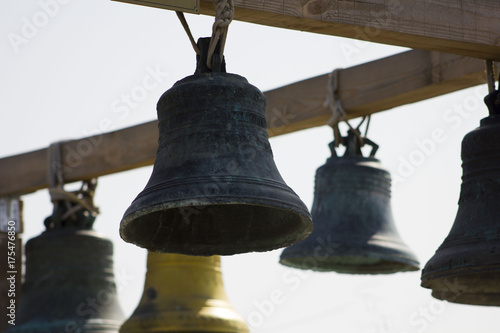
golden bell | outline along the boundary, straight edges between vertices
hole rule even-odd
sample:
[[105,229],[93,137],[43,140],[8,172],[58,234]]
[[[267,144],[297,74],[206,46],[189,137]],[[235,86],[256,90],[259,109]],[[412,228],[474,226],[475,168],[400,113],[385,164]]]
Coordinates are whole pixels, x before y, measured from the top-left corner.
[[179,332],[211,332],[242,333],[249,332],[247,325],[235,311],[229,302],[225,292],[221,273],[220,256],[204,257],[148,252],[147,271],[143,295],[139,304],[132,315],[121,327],[120,333]]

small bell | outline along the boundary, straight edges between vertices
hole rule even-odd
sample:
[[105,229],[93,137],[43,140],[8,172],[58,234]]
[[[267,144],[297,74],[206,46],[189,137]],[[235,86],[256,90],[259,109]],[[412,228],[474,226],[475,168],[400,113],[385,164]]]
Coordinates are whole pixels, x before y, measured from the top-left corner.
[[312,212],[314,230],[308,238],[283,250],[280,259],[280,263],[287,266],[318,271],[334,271],[339,273],[360,274],[385,274],[406,271],[414,271],[419,269],[419,263],[414,255],[401,239],[394,224],[390,202],[390,175],[374,157],[377,145],[365,138],[364,142],[373,146],[372,154],[367,158],[362,156],[360,140],[352,129],[348,134],[345,155],[338,158],[335,149],[335,141],[330,144],[332,155],[323,166],[316,171],[315,190]]
[[248,327],[243,320],[235,311],[227,299],[224,289],[219,256],[206,257],[171,254],[148,252],[147,271],[143,295],[138,306],[132,315],[121,327],[120,333],[140,333],[193,332],[202,333],[206,332],[243,333],[249,332]]
[[193,255],[227,255],[246,252],[271,250],[292,244],[308,235],[312,228],[311,218],[307,208],[296,194],[285,184],[274,162],[266,126],[264,94],[239,75],[225,73],[225,65],[215,53],[212,72],[206,66],[208,39],[200,39],[199,44],[202,54],[198,59],[198,67],[196,73],[179,81],[161,97],[158,103],[159,135],[159,145],[151,177],[144,190],[139,194],[126,211],[120,225],[120,235],[126,241],[152,251]]
[[433,256],[424,267],[421,278],[421,286],[432,290],[432,297],[450,302],[477,305],[500,306],[500,214],[499,210],[500,194],[500,92],[496,90],[485,97],[485,102],[489,109],[491,115],[481,120],[480,127],[467,134],[462,141],[462,162],[463,173],[458,212],[449,234]]
[[[55,202],[53,215],[44,220],[47,230],[40,235],[28,241],[25,248],[26,256],[26,272],[22,295],[17,313],[16,325],[7,331],[10,333],[50,333],[73,332],[89,333],[94,332],[117,333],[124,316],[118,302],[113,271],[113,243],[91,229],[96,216],[96,211],[90,211],[84,208],[86,200],[67,192],[59,191],[58,196],[68,194],[66,200],[59,200]],[[87,193],[88,190],[78,192],[78,196]]]

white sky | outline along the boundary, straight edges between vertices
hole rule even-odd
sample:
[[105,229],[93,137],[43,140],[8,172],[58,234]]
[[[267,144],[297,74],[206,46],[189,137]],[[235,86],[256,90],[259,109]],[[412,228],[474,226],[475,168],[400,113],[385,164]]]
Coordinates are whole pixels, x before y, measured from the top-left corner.
[[[102,131],[102,121],[108,122],[115,130],[156,119],[156,101],[174,82],[194,72],[195,55],[181,26],[173,12],[103,0],[18,1],[8,0],[0,2],[0,61],[2,65],[0,110],[0,158],[46,147],[59,140],[80,138]],[[497,332],[498,308],[454,304],[433,300],[429,290],[420,287],[420,272],[375,276],[359,276],[301,271],[281,266],[278,261],[281,250],[223,257],[222,261],[226,292],[235,309],[248,323],[252,332],[335,332],[378,333]],[[393,213],[399,232],[424,265],[447,235],[456,214],[461,175],[460,144],[464,135],[476,127],[487,112],[482,100],[488,89],[484,85],[373,115],[369,137],[381,146],[377,155],[383,165],[402,180],[393,184]],[[400,48],[314,34],[233,22],[230,27],[225,53],[228,71],[244,76],[254,85],[264,91],[304,79],[404,51]],[[118,226],[124,211],[150,178],[151,166],[139,169],[100,178],[95,200],[102,212],[96,221],[95,229],[111,239],[115,247],[115,273],[131,276],[121,287],[120,302],[128,317],[134,309],[142,293],[144,279],[146,251],[120,240]],[[325,126],[270,139],[275,160],[283,177],[309,207],[312,203],[315,170],[324,163],[329,155],[327,144],[332,140],[331,130]],[[50,214],[52,208],[46,190],[24,196],[25,241],[43,232],[43,219]],[[150,71],[161,71],[157,86],[133,106],[123,109],[122,95],[131,93]],[[211,35],[212,17],[186,15],[195,38]],[[284,301],[271,309],[261,310],[274,291],[283,292]],[[442,132],[440,142],[435,142],[429,154],[422,154],[422,142],[431,140],[435,130]],[[22,39],[22,43],[11,42],[15,35]],[[409,170],[407,164],[410,159],[416,161]],[[415,160],[418,153],[425,158]]]

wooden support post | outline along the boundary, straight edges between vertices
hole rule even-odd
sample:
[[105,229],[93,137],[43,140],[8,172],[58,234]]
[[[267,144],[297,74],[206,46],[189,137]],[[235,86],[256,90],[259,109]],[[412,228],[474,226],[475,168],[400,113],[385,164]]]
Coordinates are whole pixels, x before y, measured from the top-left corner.
[[[403,53],[349,68],[340,71],[339,94],[348,119],[370,114],[470,87],[486,82],[484,61],[472,58],[427,51],[409,51]],[[158,133],[156,120],[147,123],[109,133],[67,142],[62,144],[63,175],[66,182],[72,182],[111,174],[153,164],[156,152]],[[266,92],[268,129],[271,137],[317,126],[325,125],[330,116],[330,111],[324,104],[327,95],[329,75],[325,74]],[[47,175],[48,166],[47,157],[47,148],[0,159],[0,196],[33,192],[48,186]]]

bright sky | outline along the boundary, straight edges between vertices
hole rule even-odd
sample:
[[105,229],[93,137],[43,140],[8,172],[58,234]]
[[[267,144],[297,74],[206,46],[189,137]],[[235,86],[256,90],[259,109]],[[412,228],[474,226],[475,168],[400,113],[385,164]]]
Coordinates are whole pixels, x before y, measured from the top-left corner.
[[[195,54],[174,12],[104,0],[15,0],[0,2],[0,62],[3,66],[0,82],[1,97],[0,158],[46,147],[55,141],[79,138],[106,131],[127,127],[156,119],[156,103],[161,94],[180,79],[193,73],[195,66]],[[285,332],[289,333],[310,332],[378,333],[497,332],[498,308],[458,305],[432,299],[429,290],[420,287],[420,272],[375,276],[360,276],[302,271],[282,266],[278,262],[281,249],[269,252],[237,255],[222,258],[225,289],[233,306],[255,333]],[[460,144],[464,135],[479,125],[479,120],[488,114],[482,100],[488,89],[483,85],[419,103],[412,104],[374,115],[368,137],[380,145],[377,156],[394,177],[392,203],[395,222],[402,237],[424,265],[447,235],[456,214],[461,175]],[[406,49],[333,37],[235,22],[230,25],[225,54],[229,72],[241,75],[263,91],[400,52]],[[119,223],[125,210],[150,178],[151,166],[100,178],[95,201],[102,211],[94,227],[114,242],[116,275],[128,277],[120,281],[120,302],[128,317],[135,308],[143,292],[146,251],[121,240],[118,234]],[[315,170],[329,157],[328,144],[332,139],[332,131],[325,126],[270,139],[275,160],[284,179],[310,208],[312,203]],[[53,210],[46,190],[24,196],[25,241],[43,232],[43,221]],[[195,38],[210,36],[213,17],[186,15]],[[144,97],[128,104],[122,99],[154,72],[155,80]],[[280,302],[270,305],[271,295],[277,291],[283,294]],[[434,131],[441,132],[440,141],[433,138]]]

